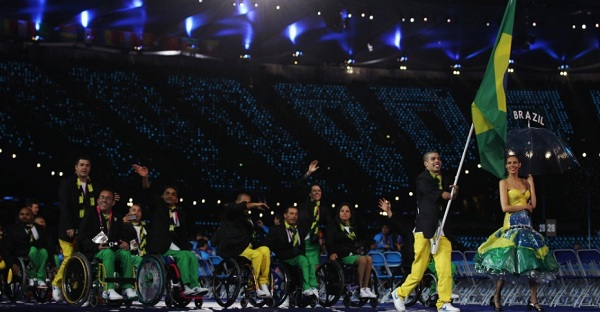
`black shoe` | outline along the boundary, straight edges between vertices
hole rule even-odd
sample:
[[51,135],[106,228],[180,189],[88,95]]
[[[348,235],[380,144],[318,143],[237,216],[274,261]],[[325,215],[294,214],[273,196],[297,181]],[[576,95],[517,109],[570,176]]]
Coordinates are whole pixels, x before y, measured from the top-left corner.
[[531,302],[531,298],[530,300],[529,298],[527,306],[527,310],[530,311],[533,309],[539,312],[542,312],[546,310],[538,303],[540,302],[534,302],[536,303]]
[[490,305],[494,307],[495,311],[503,311],[502,305],[501,304],[501,300],[498,300],[496,301],[494,296],[493,295],[490,299]]

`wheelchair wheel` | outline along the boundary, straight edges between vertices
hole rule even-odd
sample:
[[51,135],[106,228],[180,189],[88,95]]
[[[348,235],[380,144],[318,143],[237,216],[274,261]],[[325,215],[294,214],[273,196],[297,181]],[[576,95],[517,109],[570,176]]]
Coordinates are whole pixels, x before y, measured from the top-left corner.
[[68,304],[79,306],[86,302],[89,298],[92,283],[91,268],[90,263],[84,255],[78,252],[71,255],[65,266],[63,277],[63,282],[62,286],[64,298]]
[[344,278],[341,266],[335,261],[328,260],[317,267],[316,276],[318,282],[319,300],[319,304],[324,307],[330,307],[338,301],[344,290]]
[[418,298],[419,302],[425,306],[428,307],[434,306],[436,303],[438,298],[437,289],[437,280],[435,276],[431,273],[425,273],[420,283],[420,290]]
[[180,279],[180,275],[176,266],[175,263],[171,263],[164,266],[167,273],[167,286],[166,290],[167,292],[167,296],[170,297],[172,305],[175,307],[180,308],[186,307],[191,301],[191,298],[183,297],[183,285]]
[[222,307],[226,308],[232,305],[236,300],[239,294],[241,287],[241,269],[235,261],[234,259],[224,259],[216,268],[213,274],[213,293],[215,301]]
[[272,274],[272,281],[273,297],[270,305],[269,306],[273,308],[280,306],[287,298],[289,294],[289,289],[291,278],[289,271],[286,266],[277,262],[272,265],[271,276]]
[[17,301],[24,293],[27,288],[27,271],[25,263],[22,258],[18,257],[15,260],[19,267],[20,273],[18,274],[12,274],[12,268],[9,268],[10,273],[8,275],[12,276],[11,280],[6,280],[5,287],[4,291],[8,299],[13,303]]
[[[263,307],[269,303],[273,304],[272,298],[264,299],[257,296],[256,290],[259,287],[257,279],[252,268],[251,263],[248,259],[244,258],[238,258],[238,265],[240,265],[241,271],[241,280],[245,282],[245,288],[242,290],[244,295],[242,301],[242,307],[244,307],[244,301],[247,306],[249,304],[254,307]],[[271,280],[269,284],[273,286],[272,276],[270,273],[270,278]]]
[[38,303],[43,303],[50,300],[52,296],[52,289],[51,282],[54,278],[55,274],[55,270],[52,268],[47,264],[46,267],[46,281],[47,288],[43,288],[41,289],[36,286],[33,292],[35,298]]
[[141,262],[137,270],[137,285],[138,299],[141,304],[145,306],[154,306],[160,301],[164,293],[167,282],[163,262],[161,258],[153,255],[149,255],[143,257]]
[[[376,308],[378,303],[377,298],[370,299],[368,298],[360,298],[360,288],[356,285],[360,285],[359,284],[358,276],[355,265],[350,268],[351,272],[349,277],[354,281],[354,287],[351,287],[352,290],[348,290],[344,295],[344,305],[347,307],[361,307],[368,303],[374,308]],[[371,289],[379,298],[378,280],[376,271],[372,268],[370,275],[370,281]]]

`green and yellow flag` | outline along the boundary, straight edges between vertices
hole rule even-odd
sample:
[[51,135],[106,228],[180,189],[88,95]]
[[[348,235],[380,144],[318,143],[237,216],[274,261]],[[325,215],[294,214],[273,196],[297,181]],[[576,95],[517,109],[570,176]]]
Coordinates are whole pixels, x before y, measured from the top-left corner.
[[504,152],[506,139],[507,119],[506,97],[504,87],[504,79],[509,64],[516,0],[509,0],[488,65],[479,89],[472,104],[472,116],[482,167],[499,178],[504,177]]

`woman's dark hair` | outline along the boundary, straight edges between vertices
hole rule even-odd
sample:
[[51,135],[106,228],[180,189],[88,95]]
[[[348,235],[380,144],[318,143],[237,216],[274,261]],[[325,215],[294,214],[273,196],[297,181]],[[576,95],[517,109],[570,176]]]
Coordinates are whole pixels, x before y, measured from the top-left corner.
[[352,206],[347,202],[341,202],[343,203],[339,204],[337,210],[336,208],[336,213],[334,217],[334,218],[337,223],[341,223],[342,222],[339,216],[340,214],[340,212],[343,206],[348,206],[349,210],[350,208],[351,215],[349,221],[352,225],[354,218],[353,220],[353,215],[354,215]]

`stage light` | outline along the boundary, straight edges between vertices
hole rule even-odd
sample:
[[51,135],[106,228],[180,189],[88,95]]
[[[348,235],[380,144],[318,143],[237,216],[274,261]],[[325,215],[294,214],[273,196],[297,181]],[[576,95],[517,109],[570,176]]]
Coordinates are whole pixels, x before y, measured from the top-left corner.
[[85,28],[87,28],[89,21],[89,15],[88,11],[82,11],[80,17],[81,25]]
[[558,67],[560,77],[561,76],[567,76],[568,74],[569,69],[569,65],[567,64],[563,64]]

